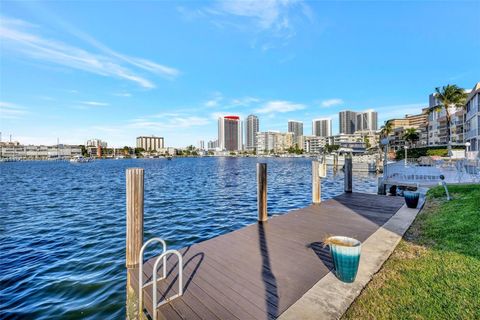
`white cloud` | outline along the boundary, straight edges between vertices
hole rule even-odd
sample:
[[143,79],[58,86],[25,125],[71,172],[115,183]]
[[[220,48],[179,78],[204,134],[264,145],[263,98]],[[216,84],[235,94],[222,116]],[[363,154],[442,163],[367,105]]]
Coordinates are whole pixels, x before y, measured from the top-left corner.
[[[141,128],[157,130],[175,129],[195,127],[199,126],[203,126],[209,124],[210,122],[208,118],[201,117],[195,116],[182,116],[178,114],[166,114],[162,115],[156,115],[148,117],[141,118],[133,120],[129,125],[130,128]],[[153,118],[161,118],[161,121],[155,120]]]
[[231,29],[252,34],[255,37],[250,41],[250,45],[255,48],[259,48],[263,51],[278,47],[284,46],[288,44],[288,40],[296,35],[296,25],[303,22],[313,22],[314,18],[313,12],[307,4],[301,0],[234,0],[224,1],[218,0],[213,4],[201,9],[190,10],[184,7],[177,8],[178,12],[187,20],[199,18],[203,19],[206,18],[215,26],[220,29]]
[[255,112],[262,114],[275,113],[283,113],[295,111],[302,110],[306,108],[306,106],[302,104],[293,103],[288,101],[282,101],[278,100],[280,101],[270,101],[266,103],[261,107],[255,110]]
[[223,95],[219,92],[215,92],[212,99],[207,100],[204,104],[204,106],[211,108],[217,107],[223,99]]
[[0,119],[17,119],[21,118],[27,114],[28,114],[28,111],[24,108],[14,104],[7,102],[0,102]]
[[[297,0],[265,0],[261,1],[255,0],[242,0],[240,1],[219,1],[217,5],[212,12],[214,13],[225,14],[251,19],[256,26],[264,30],[275,30],[279,31],[284,30],[288,30],[292,28],[290,18],[291,13],[290,10],[295,6],[301,2]],[[306,6],[304,3],[302,6]]]
[[132,95],[131,93],[125,92],[122,92],[118,93],[113,93],[114,96],[127,97],[131,97]]
[[242,98],[232,99],[230,103],[231,106],[249,106],[250,104],[260,102],[261,100],[257,98],[253,97],[244,97]]
[[18,20],[2,17],[0,25],[0,39],[2,39],[4,49],[13,51],[32,58],[104,76],[119,78],[133,82],[145,88],[150,89],[155,87],[154,83],[138,74],[135,68],[140,69],[156,74],[162,75],[168,78],[178,77],[179,71],[173,68],[161,65],[151,61],[141,58],[131,57],[115,52],[87,35],[79,32],[75,34],[101,51],[101,53],[90,52],[80,48],[69,45],[65,43],[45,38],[32,32],[29,23],[19,23]]
[[82,101],[81,103],[86,105],[93,106],[106,106],[110,105],[108,103],[93,101]]
[[322,106],[327,108],[330,107],[340,105],[344,103],[343,99],[335,98],[334,99],[330,99],[322,101],[321,104]]

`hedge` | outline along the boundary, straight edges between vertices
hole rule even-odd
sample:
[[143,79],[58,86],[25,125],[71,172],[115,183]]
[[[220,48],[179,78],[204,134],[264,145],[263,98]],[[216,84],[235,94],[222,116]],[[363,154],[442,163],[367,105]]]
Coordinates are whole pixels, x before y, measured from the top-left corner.
[[[447,147],[443,146],[432,146],[428,147],[424,147],[408,149],[407,158],[418,158],[424,156],[439,156],[444,157],[448,155],[448,151]],[[403,148],[396,151],[396,159],[399,160],[404,159],[405,153]],[[464,150],[466,147],[455,145],[453,150]]]

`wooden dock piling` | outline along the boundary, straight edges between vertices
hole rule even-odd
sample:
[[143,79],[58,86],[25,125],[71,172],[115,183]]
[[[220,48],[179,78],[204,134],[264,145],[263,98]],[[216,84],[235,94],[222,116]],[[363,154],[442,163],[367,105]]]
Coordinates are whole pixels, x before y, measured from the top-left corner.
[[353,169],[352,160],[352,155],[351,153],[347,153],[346,155],[345,153],[344,168],[344,189],[345,193],[351,193],[352,191],[352,173]]
[[259,222],[263,222],[268,220],[267,205],[267,163],[257,163],[257,197],[258,219]]
[[[317,161],[312,161],[312,203],[317,204],[321,203],[321,185],[319,167],[320,169],[319,162]],[[323,166],[322,164],[322,168],[323,170]]]
[[[126,245],[126,263],[127,271],[137,268],[142,261],[139,261],[139,255],[143,242],[144,228],[143,224],[144,220],[144,169],[140,168],[129,168],[126,172]],[[127,299],[126,303],[127,315],[127,319],[138,319],[141,315],[137,301],[137,297],[134,290],[131,285],[130,272],[127,272]]]

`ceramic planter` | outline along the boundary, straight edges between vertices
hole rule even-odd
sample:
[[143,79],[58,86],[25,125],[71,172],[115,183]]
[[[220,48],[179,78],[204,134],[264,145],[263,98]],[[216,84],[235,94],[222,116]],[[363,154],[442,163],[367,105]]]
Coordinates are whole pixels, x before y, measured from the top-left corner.
[[408,208],[416,208],[418,204],[419,200],[420,193],[416,192],[409,191],[405,191],[404,194],[405,201]]
[[329,245],[334,264],[336,276],[342,281],[347,283],[351,283],[355,280],[358,269],[360,257],[361,247],[361,242],[355,239],[347,237],[341,236],[335,236],[329,238]]

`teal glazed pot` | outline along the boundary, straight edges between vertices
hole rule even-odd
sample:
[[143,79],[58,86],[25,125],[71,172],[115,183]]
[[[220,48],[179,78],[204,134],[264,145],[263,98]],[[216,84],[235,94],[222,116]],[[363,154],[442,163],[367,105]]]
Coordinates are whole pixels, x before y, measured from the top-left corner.
[[418,204],[419,200],[420,193],[416,192],[409,191],[405,191],[404,194],[405,201],[408,208],[416,208]]
[[361,242],[355,239],[347,237],[341,236],[336,236],[328,238],[331,240],[335,240],[335,242],[339,241],[347,244],[348,245],[334,244],[329,245],[334,264],[336,276],[342,281],[348,283],[354,282],[357,274],[360,258],[361,246]]

